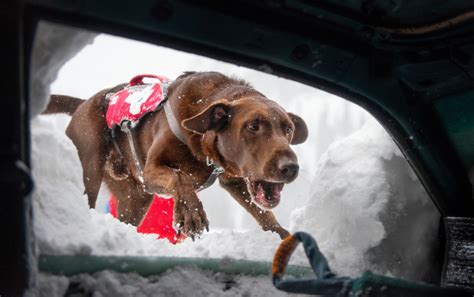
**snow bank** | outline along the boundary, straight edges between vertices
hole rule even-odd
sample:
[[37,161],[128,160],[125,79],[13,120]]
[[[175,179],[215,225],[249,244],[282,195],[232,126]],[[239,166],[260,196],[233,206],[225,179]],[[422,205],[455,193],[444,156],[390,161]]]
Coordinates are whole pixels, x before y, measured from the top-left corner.
[[[50,92],[50,85],[56,80],[58,72],[61,67],[87,44],[92,42],[96,34],[42,21],[37,26],[33,45],[30,68],[30,87],[29,106],[30,118],[32,118],[44,110],[47,104]],[[36,260],[30,260],[30,269],[33,275],[30,280],[33,285],[36,281],[34,275],[37,270]],[[32,247],[35,255],[38,251],[36,245]]]
[[45,109],[50,92],[50,85],[54,82],[61,67],[85,46],[91,42],[97,34],[87,31],[74,29],[70,27],[54,24],[42,21],[38,25],[32,53],[30,96],[30,111],[31,117],[35,116]]
[[[287,296],[289,295],[274,288],[269,277],[258,277],[227,275],[220,273],[214,273],[193,268],[176,268],[156,277],[145,278],[135,274],[121,274],[109,271],[104,271],[91,275],[80,275],[69,278],[62,276],[56,276],[45,274],[39,274],[39,286],[29,292],[29,296],[48,297],[63,297],[66,292],[71,295],[90,296],[108,296],[121,297],[138,296],[193,296],[197,297],[220,296],[256,296],[260,297]],[[291,296],[299,296],[294,294]]]
[[425,278],[434,268],[434,255],[439,214],[414,173],[391,138],[375,120],[369,120],[362,129],[350,136],[331,145],[320,161],[313,184],[311,198],[306,206],[293,212],[291,229],[306,231],[315,236],[332,266],[337,272],[347,275],[356,275],[367,269],[372,269],[378,272],[417,280]]
[[[367,269],[417,280],[422,279],[431,269],[439,214],[411,169],[392,140],[379,124],[372,119],[359,131],[351,136],[333,144],[320,161],[313,184],[311,197],[305,207],[293,211],[291,230],[307,231],[316,237],[334,269],[340,274],[355,275]],[[279,242],[277,235],[262,231],[257,228],[246,231],[213,228],[211,219],[211,232],[205,234],[195,242],[188,240],[181,244],[174,246],[163,240],[156,240],[153,235],[137,234],[134,227],[120,222],[107,215],[88,209],[86,197],[82,195],[81,169],[75,149],[63,132],[67,117],[43,116],[32,121],[33,141],[33,172],[38,187],[34,195],[35,229],[41,253],[49,254],[151,255],[205,257],[226,257],[270,261]],[[302,252],[298,252],[292,263],[305,264],[306,260]]]

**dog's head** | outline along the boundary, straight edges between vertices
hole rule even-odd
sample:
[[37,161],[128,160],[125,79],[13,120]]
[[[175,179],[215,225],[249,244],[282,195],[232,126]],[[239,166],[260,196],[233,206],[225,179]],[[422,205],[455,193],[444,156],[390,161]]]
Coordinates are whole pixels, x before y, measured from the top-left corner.
[[217,101],[195,116],[182,121],[182,126],[189,131],[202,135],[202,144],[203,152],[217,163],[225,168],[227,173],[244,179],[253,200],[258,206],[264,209],[271,209],[278,205],[280,198],[280,193],[285,183],[290,183],[297,177],[299,169],[297,158],[290,145],[303,143],[307,139],[308,131],[305,122],[299,117],[286,111],[276,103],[260,95],[256,95],[232,101],[222,100]]

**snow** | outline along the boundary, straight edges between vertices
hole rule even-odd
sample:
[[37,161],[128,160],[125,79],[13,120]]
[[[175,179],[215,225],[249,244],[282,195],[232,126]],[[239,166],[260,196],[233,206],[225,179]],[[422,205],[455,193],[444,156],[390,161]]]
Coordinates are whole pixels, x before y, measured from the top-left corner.
[[[317,167],[310,198],[303,207],[292,211],[290,229],[306,231],[315,236],[336,272],[347,275],[356,275],[368,269],[413,279],[422,279],[430,270],[435,243],[438,213],[411,169],[392,140],[375,120],[371,120],[362,129],[350,136],[333,144],[321,159]],[[121,223],[110,216],[88,208],[87,200],[82,194],[82,186],[80,164],[73,147],[62,131],[67,120],[66,116],[53,117],[45,116],[32,120],[34,177],[38,186],[34,196],[35,229],[40,251],[47,254],[153,255],[201,257],[228,257],[252,260],[270,261],[279,242],[279,236],[254,228],[238,230],[213,226],[211,221],[211,231],[194,242],[190,240],[174,246],[163,240],[156,240],[153,235],[138,234],[132,226]],[[301,252],[295,256],[294,264],[305,264],[306,260]],[[57,162],[59,155],[62,162]]]
[[[306,231],[315,236],[336,273],[354,276],[369,268],[380,273],[418,280],[426,279],[429,272],[436,272],[431,258],[435,250],[439,215],[422,186],[391,138],[379,124],[360,108],[337,97],[295,82],[245,68],[164,48],[99,34],[92,45],[87,46],[60,70],[57,81],[52,85],[52,92],[86,98],[98,90],[126,81],[138,73],[157,73],[173,78],[186,70],[214,70],[244,78],[269,97],[278,102],[288,110],[301,116],[308,124],[310,135],[306,143],[294,147],[299,159],[301,170],[297,180],[286,186],[282,194],[282,201],[275,211],[278,220],[293,231]],[[102,188],[96,210],[89,209],[83,192],[82,171],[75,148],[64,132],[69,116],[37,116],[31,120],[32,141],[32,168],[36,186],[33,196],[34,226],[39,251],[44,254],[134,255],[229,258],[270,261],[280,241],[278,235],[261,231],[254,221],[229,195],[216,185],[199,194],[210,221],[210,231],[194,242],[189,239],[179,245],[173,245],[152,235],[138,234],[133,226],[124,224],[103,213],[108,189]],[[152,289],[158,281],[161,287],[206,295],[252,296],[260,291],[271,292],[269,279],[240,277],[234,289],[223,292],[218,276],[201,271],[178,268],[154,280],[105,272],[92,276],[81,276],[81,283],[95,288],[98,296],[107,296],[99,286],[112,283],[119,288],[117,294],[131,290],[140,290],[141,282]],[[60,295],[75,279],[40,274],[39,284]],[[307,264],[304,254],[298,250],[292,260],[292,264]],[[175,275],[183,288],[176,288],[170,275]],[[198,282],[190,281],[194,277],[203,282],[202,291]],[[31,99],[41,98],[45,94],[40,92]]]
[[179,267],[166,272],[162,275],[145,278],[133,273],[127,274],[121,274],[110,271],[104,271],[91,275],[80,275],[71,277],[57,276],[45,274],[40,274],[38,288],[29,292],[32,296],[45,297],[62,297],[66,292],[89,296],[112,296],[117,297],[140,296],[194,296],[198,297],[217,296],[229,297],[234,296],[248,296],[268,297],[289,295],[274,288],[269,277],[265,276],[255,277],[230,275],[200,270],[196,268],[183,268]]
[[328,258],[334,270],[345,275],[356,275],[367,269],[372,269],[380,273],[412,279],[423,279],[431,277],[430,273],[434,270],[434,256],[439,214],[416,176],[392,140],[378,123],[372,119],[361,129],[345,139],[335,142],[321,158],[313,184],[311,198],[306,206],[292,213],[292,229],[305,231],[316,236],[322,251]]
[[46,22],[39,22],[32,52],[30,98],[30,114],[32,118],[46,108],[50,92],[49,87],[56,80],[59,69],[87,44],[92,42],[96,34],[88,31],[78,30],[68,27]]

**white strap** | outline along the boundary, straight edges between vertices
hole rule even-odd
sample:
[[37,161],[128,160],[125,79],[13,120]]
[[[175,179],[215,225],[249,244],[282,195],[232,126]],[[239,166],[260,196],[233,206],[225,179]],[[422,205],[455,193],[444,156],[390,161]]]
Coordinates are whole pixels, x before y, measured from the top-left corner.
[[131,123],[128,121],[124,122],[123,122],[121,126],[121,130],[125,133],[130,147],[131,153],[137,172],[139,181],[141,182],[144,191],[148,193],[149,193],[145,186],[144,182],[144,178],[143,167],[137,153],[137,151],[134,138],[132,132],[131,127]]
[[170,128],[173,133],[182,143],[186,144],[186,142],[182,133],[181,132],[180,126],[172,110],[168,99],[164,104],[164,108],[166,117]]

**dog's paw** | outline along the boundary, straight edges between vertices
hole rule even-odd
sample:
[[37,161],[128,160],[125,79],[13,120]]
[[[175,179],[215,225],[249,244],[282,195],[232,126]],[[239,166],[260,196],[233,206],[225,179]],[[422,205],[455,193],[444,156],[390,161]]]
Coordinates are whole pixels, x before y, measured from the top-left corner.
[[178,233],[182,233],[190,237],[194,240],[195,237],[201,235],[205,228],[208,232],[208,228],[209,223],[205,212],[203,208],[202,203],[196,196],[192,198],[184,199],[175,199],[174,210],[174,222]]

